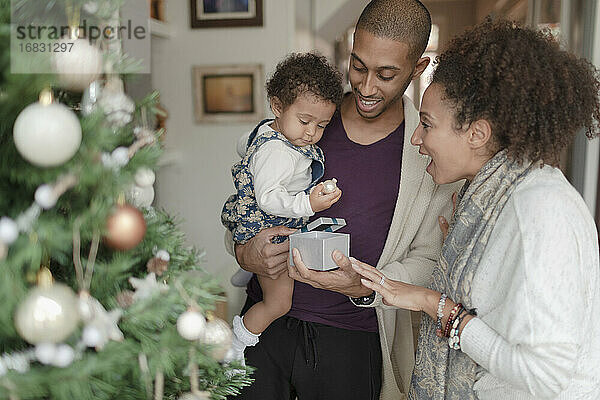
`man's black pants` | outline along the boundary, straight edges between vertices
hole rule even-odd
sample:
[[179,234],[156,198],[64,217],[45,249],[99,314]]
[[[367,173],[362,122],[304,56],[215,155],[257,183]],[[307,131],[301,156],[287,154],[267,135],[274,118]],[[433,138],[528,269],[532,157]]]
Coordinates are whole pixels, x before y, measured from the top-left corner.
[[[261,334],[259,343],[255,346],[246,348],[245,354],[247,364],[257,368],[252,376],[255,380],[251,386],[243,389],[241,394],[235,399],[251,400],[301,400],[378,400],[381,387],[381,351],[378,333],[348,330],[310,322],[302,321],[295,318],[285,316],[275,321]],[[243,315],[255,302],[248,298],[242,310]]]

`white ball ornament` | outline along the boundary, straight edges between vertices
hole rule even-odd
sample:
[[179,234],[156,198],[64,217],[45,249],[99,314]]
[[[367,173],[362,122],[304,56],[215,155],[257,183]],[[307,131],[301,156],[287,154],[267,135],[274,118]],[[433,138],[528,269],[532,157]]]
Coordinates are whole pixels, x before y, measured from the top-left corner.
[[31,290],[27,297],[17,308],[14,321],[16,330],[23,339],[32,344],[61,342],[69,336],[75,329],[79,321],[78,304],[77,298],[71,288],[63,284],[56,283],[47,287],[37,287]]
[[97,347],[102,343],[104,339],[102,334],[98,328],[92,325],[87,325],[84,329],[82,333],[82,342],[88,347]]
[[56,344],[52,343],[38,343],[35,348],[35,354],[36,358],[40,363],[45,364],[51,364],[55,358],[57,352],[57,348]]
[[180,315],[177,321],[177,330],[180,335],[185,339],[190,341],[197,340],[203,337],[205,331],[206,325],[206,320],[204,316],[199,312],[192,310],[188,310]]
[[52,60],[53,70],[59,75],[59,83],[63,88],[75,91],[81,92],[86,89],[89,85],[99,77],[102,71],[103,57],[101,50],[94,46],[86,39],[77,39],[63,38],[57,42],[59,47],[69,49],[69,51],[53,53]]
[[114,165],[120,168],[121,167],[126,166],[129,161],[129,151],[127,147],[122,146],[115,148],[111,154],[111,158]]
[[147,168],[141,168],[136,171],[135,177],[134,177],[136,185],[142,187],[151,186],[154,184],[155,180],[155,174],[151,169]]
[[233,336],[232,330],[226,322],[219,318],[212,318],[207,324],[204,335],[201,341],[206,344],[212,346],[211,351],[212,357],[219,361],[223,361],[231,345]]
[[166,250],[162,249],[156,252],[155,257],[167,262],[171,261],[170,260],[170,255]]
[[18,116],[13,127],[13,136],[16,147],[21,156],[34,165],[42,167],[49,167],[61,165],[72,158],[79,148],[82,136],[81,126],[75,113],[65,106],[59,103],[43,104],[38,102],[27,106]]
[[136,185],[132,185],[127,193],[127,197],[128,201],[134,205],[139,208],[145,208],[150,207],[153,201],[155,196],[155,192],[153,187],[149,186],[141,187]]
[[15,221],[8,217],[0,217],[0,242],[7,244],[5,245],[10,245],[17,239],[19,232],[17,224]]
[[35,193],[34,198],[36,203],[43,209],[47,210],[52,208],[56,203],[58,199],[54,192],[52,186],[45,184],[39,186]]
[[56,351],[55,357],[52,364],[60,368],[64,368],[70,365],[73,361],[75,357],[75,353],[73,348],[66,344],[61,344],[57,346]]

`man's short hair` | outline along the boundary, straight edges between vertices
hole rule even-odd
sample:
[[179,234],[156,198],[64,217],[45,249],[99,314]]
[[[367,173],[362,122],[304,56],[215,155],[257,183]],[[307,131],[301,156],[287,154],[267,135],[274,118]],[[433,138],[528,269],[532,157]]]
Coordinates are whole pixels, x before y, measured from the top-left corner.
[[378,37],[390,39],[406,43],[409,47],[411,57],[418,59],[426,49],[431,29],[431,19],[429,11],[426,8],[419,0],[373,0],[363,9],[356,26],[356,30],[361,29],[371,33]]

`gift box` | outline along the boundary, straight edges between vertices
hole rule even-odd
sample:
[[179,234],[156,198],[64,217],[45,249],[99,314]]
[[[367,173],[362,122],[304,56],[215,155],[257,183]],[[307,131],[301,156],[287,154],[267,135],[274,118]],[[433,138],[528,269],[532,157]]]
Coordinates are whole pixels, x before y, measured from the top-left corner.
[[350,235],[343,233],[335,233],[335,231],[346,225],[345,219],[322,217],[313,221],[296,233],[289,236],[290,244],[289,263],[293,266],[292,248],[297,248],[305,265],[310,269],[322,271],[326,271],[338,268],[332,258],[332,252],[337,249],[345,255],[349,257],[350,239]]

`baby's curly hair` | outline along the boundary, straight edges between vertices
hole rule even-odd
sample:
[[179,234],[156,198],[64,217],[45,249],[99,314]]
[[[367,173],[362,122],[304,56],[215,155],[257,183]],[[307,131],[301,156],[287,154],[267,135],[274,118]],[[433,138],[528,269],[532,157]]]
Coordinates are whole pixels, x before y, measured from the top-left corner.
[[292,53],[278,64],[275,71],[266,84],[266,88],[269,99],[276,97],[281,101],[284,109],[293,104],[297,97],[304,93],[310,93],[323,100],[333,102],[338,109],[343,97],[342,77],[341,73],[327,61],[326,57],[313,53]]
[[472,28],[451,42],[446,50],[436,60],[437,67],[431,81],[443,87],[444,97],[455,110],[456,125],[460,127],[479,119],[486,119],[492,126],[492,145],[495,152],[506,148],[509,157],[521,162],[542,160],[545,164],[558,165],[561,150],[570,142],[577,131],[582,128],[590,139],[597,135],[600,112],[599,96],[600,86],[597,70],[590,62],[560,49],[559,45],[549,33],[526,28],[505,20],[492,21],[489,17],[485,22]]

